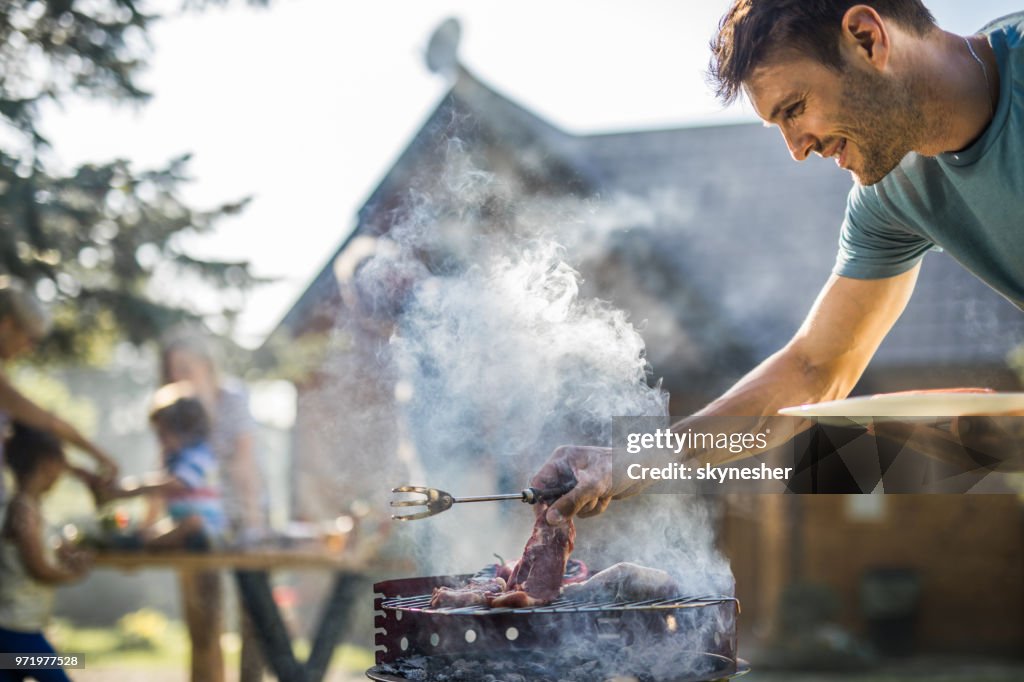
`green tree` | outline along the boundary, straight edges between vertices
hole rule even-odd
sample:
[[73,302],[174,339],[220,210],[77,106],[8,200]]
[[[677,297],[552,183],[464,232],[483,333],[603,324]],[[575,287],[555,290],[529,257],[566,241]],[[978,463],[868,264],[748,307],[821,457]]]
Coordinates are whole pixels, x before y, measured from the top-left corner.
[[[46,348],[53,355],[86,359],[115,339],[126,338],[137,344],[158,336],[167,326],[185,320],[220,318],[221,326],[230,326],[245,290],[258,283],[246,263],[192,258],[181,249],[181,236],[212,230],[220,219],[244,209],[247,199],[232,201],[205,211],[192,208],[181,197],[181,186],[188,181],[186,153],[160,168],[139,170],[121,158],[85,164],[66,174],[55,170],[59,154],[39,131],[40,107],[46,102],[61,104],[73,96],[141,105],[151,96],[136,83],[152,52],[146,33],[158,16],[147,12],[145,0],[0,0],[0,277],[19,278],[54,306],[56,328]],[[203,282],[218,294],[200,310],[162,296],[153,286],[157,273]],[[184,8],[199,8],[218,1],[185,0]]]

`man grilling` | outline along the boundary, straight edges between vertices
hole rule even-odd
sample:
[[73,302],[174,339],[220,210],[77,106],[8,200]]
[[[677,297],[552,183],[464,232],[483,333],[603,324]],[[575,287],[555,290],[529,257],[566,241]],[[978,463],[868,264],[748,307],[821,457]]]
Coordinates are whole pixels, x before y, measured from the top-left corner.
[[[696,416],[773,415],[784,406],[843,398],[851,391],[912,294],[924,253],[940,247],[1006,298],[1024,310],[1024,12],[993,21],[976,35],[960,36],[941,30],[920,0],[880,0],[859,4],[849,0],[735,0],[712,42],[710,76],[722,101],[731,102],[743,92],[765,123],[779,128],[794,160],[801,161],[813,153],[832,158],[854,178],[842,224],[835,268],[794,338]],[[588,516],[602,512],[611,500],[638,492],[628,481],[613,481],[609,449],[581,446],[561,446],[534,478],[533,485],[549,486],[573,473],[579,485],[551,506],[547,522],[555,524],[572,515]]]

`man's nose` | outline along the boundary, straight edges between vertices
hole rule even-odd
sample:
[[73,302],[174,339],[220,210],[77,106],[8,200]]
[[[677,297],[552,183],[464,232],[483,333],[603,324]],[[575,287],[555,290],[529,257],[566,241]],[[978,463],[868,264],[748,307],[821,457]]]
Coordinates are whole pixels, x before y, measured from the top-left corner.
[[782,133],[788,148],[794,160],[799,161],[803,161],[813,152],[817,149],[818,143],[814,136],[804,132],[796,131],[788,131],[782,127]]

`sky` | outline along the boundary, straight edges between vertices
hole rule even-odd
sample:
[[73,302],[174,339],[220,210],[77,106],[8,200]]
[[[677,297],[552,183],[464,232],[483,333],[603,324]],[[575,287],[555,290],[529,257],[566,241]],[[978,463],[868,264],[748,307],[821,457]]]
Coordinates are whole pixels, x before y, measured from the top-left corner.
[[[268,9],[251,8],[238,0],[226,7],[181,14],[178,1],[152,0],[146,7],[168,10],[152,31],[153,56],[141,82],[155,97],[141,108],[80,100],[46,111],[43,128],[65,168],[84,162],[128,158],[139,168],[160,165],[183,152],[193,153],[186,198],[201,209],[249,195],[254,200],[242,215],[222,222],[215,234],[189,239],[185,247],[194,255],[251,261],[256,274],[277,279],[252,293],[239,322],[238,340],[250,347],[260,344],[352,230],[356,212],[447,90],[448,82],[425,69],[423,53],[432,30],[447,17],[458,17],[462,25],[461,62],[485,82],[568,132],[581,133],[712,124],[756,119],[747,103],[724,109],[714,100],[704,80],[709,39],[730,0],[532,0],[508,1],[390,0],[359,4],[332,0],[275,0]],[[971,33],[989,20],[1020,9],[1019,0],[933,0],[927,3],[943,28],[962,34]]]

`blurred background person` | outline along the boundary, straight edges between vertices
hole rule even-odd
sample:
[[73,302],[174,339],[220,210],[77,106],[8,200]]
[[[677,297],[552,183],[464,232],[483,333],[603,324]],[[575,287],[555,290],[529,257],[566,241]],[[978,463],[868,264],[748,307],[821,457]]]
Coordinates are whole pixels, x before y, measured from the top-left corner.
[[[209,442],[219,465],[222,496],[231,538],[239,546],[253,545],[263,538],[267,529],[266,486],[255,452],[256,425],[249,407],[248,394],[242,382],[226,379],[219,369],[213,349],[205,336],[192,330],[177,330],[165,339],[161,356],[161,378],[164,383],[187,381],[194,387],[196,396],[205,408],[211,423]],[[253,628],[244,610],[239,608],[239,625],[241,640],[240,682],[252,682],[262,679],[263,662]]]
[[[103,501],[141,495],[156,497],[165,501],[173,525],[163,530],[157,523],[152,534],[143,541],[146,548],[208,550],[221,545],[227,524],[220,496],[218,464],[209,446],[210,419],[191,387],[185,381],[162,386],[154,397],[150,420],[160,444],[163,465],[162,470],[143,477],[141,482],[126,483],[99,491],[98,496]],[[184,612],[192,646],[191,675],[192,682],[222,682],[224,678],[223,653],[220,640],[222,620],[222,593],[219,571],[180,570],[179,574]]]
[[[50,318],[38,300],[16,283],[8,279],[0,284],[0,443],[7,434],[11,422],[15,420],[29,426],[51,432],[60,439],[88,453],[97,462],[99,478],[110,481],[116,474],[117,468],[112,459],[96,445],[87,439],[73,426],[49,411],[39,406],[20,392],[11,382],[5,371],[8,363],[32,350],[36,344],[44,338],[50,329]],[[4,506],[5,494],[3,479],[0,475],[0,517]],[[89,472],[75,468],[75,473],[81,478],[90,479]],[[0,464],[3,459],[3,446],[0,445]]]

